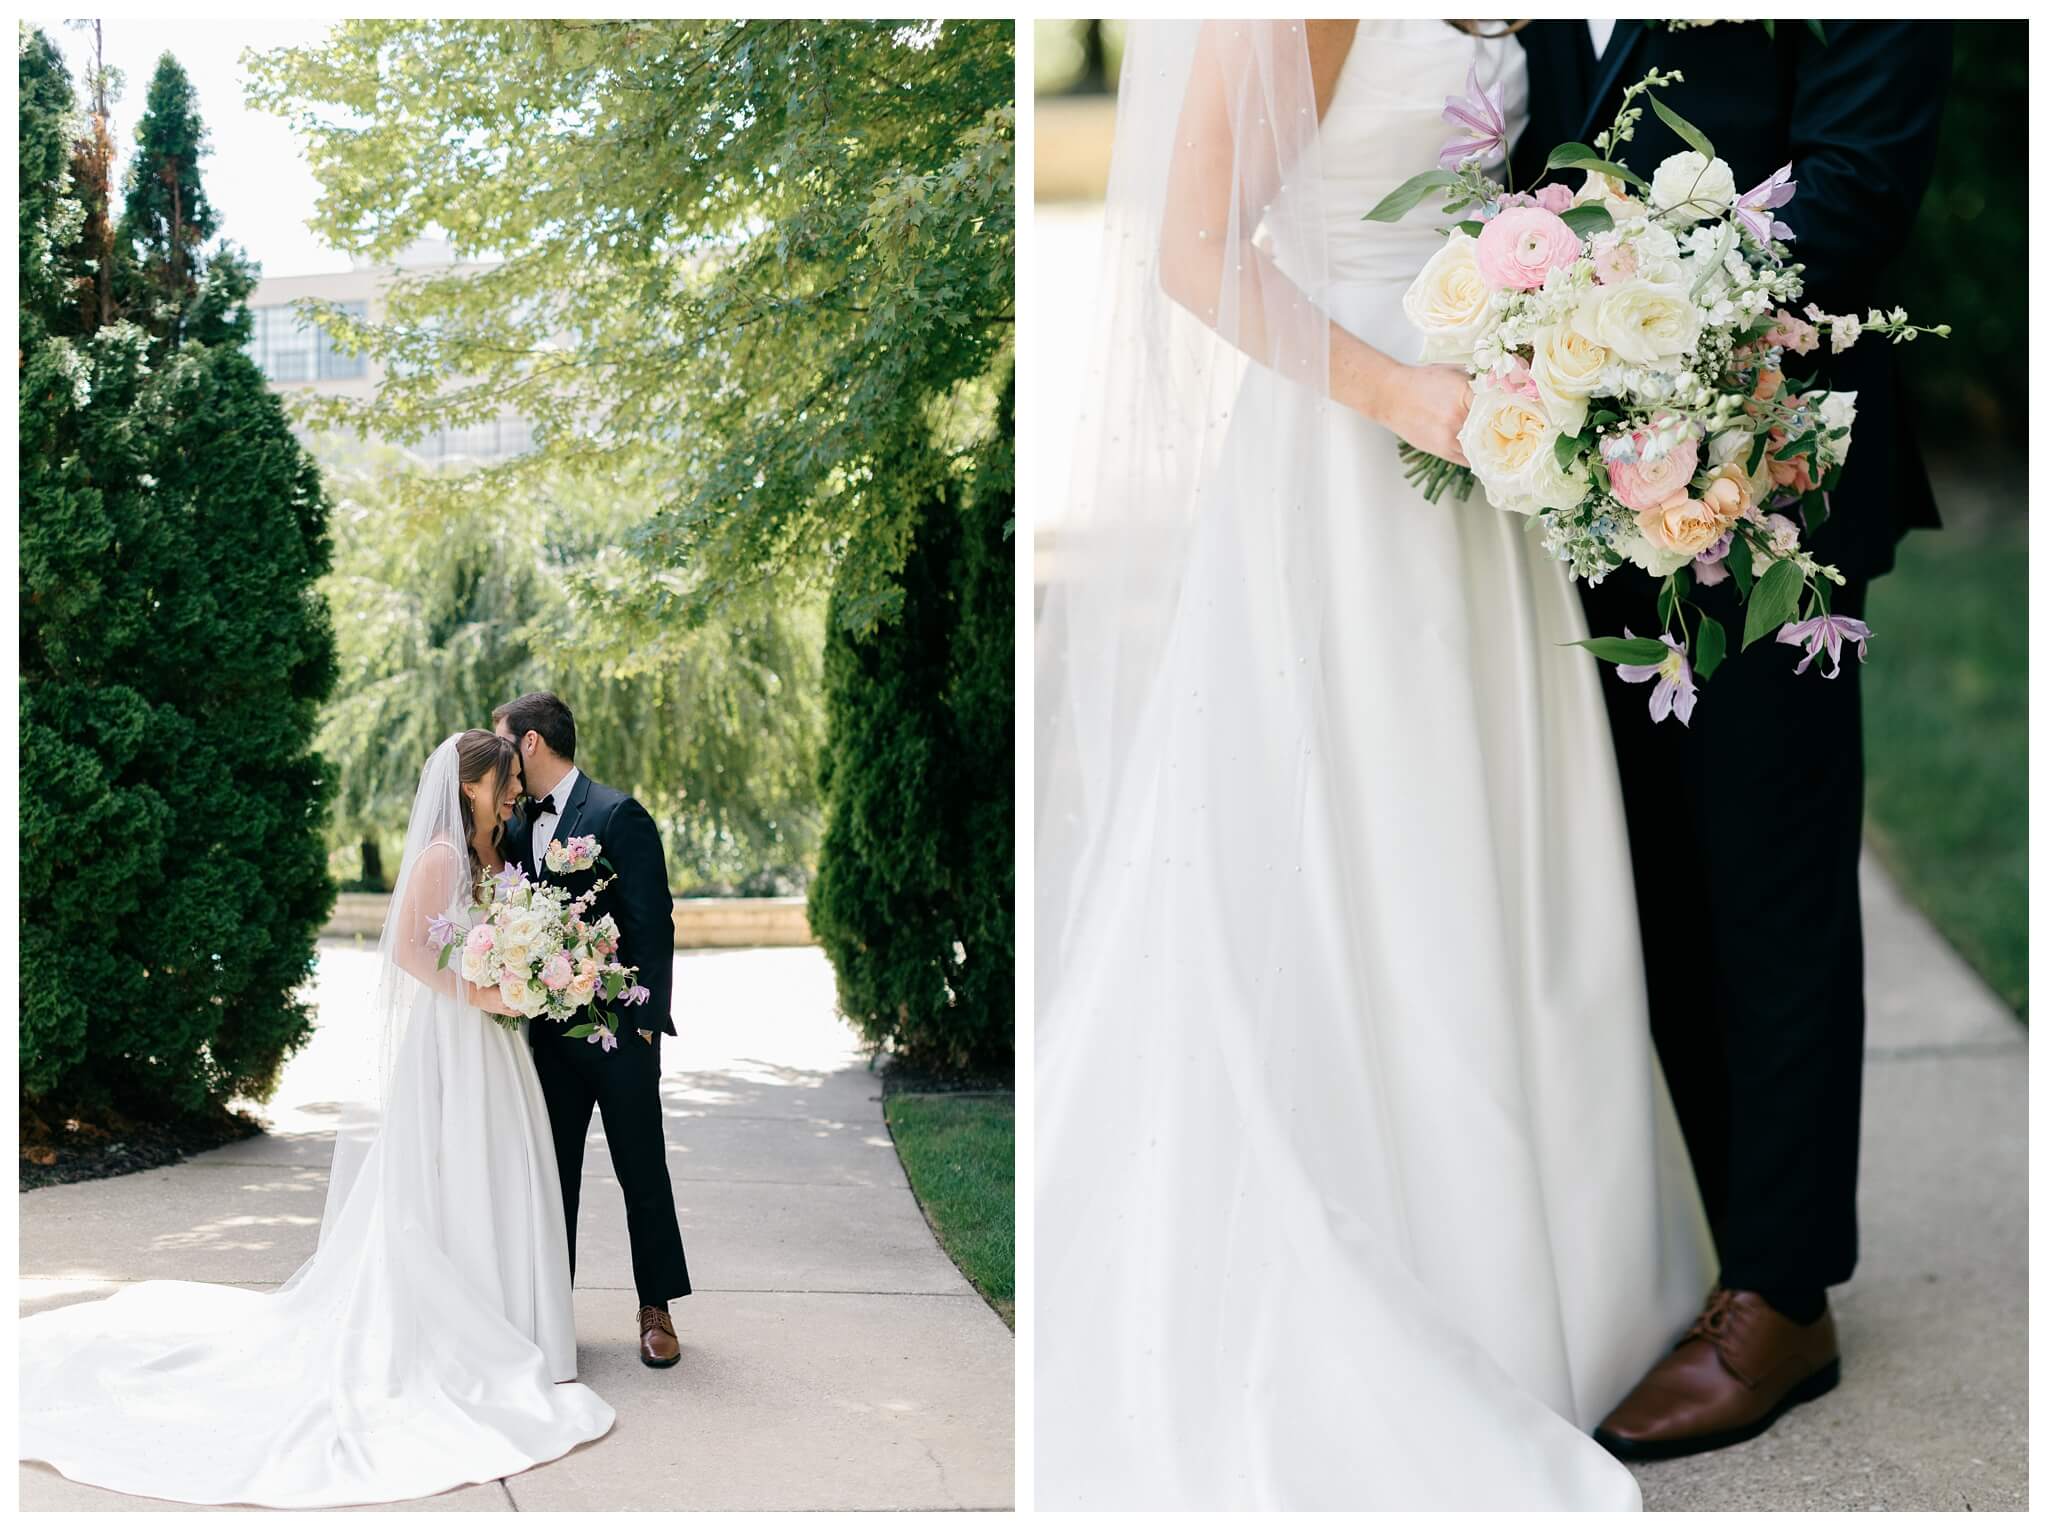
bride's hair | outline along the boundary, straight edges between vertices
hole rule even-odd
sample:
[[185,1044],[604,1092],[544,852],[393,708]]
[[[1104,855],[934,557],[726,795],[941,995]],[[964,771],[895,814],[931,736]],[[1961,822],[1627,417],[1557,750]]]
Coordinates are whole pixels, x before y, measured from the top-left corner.
[[[1518,32],[1529,24],[1529,19],[1514,21],[1447,20],[1447,24],[1472,36],[1484,38],[1496,38],[1508,36]],[[1485,30],[1494,26],[1497,30]]]
[[[512,741],[487,730],[469,729],[457,738],[458,780],[465,786],[489,779],[492,784],[491,796],[495,799],[497,790],[502,788],[518,759],[517,748]],[[475,831],[474,816],[468,794],[457,791],[463,827],[465,849],[469,859],[472,878],[482,875],[482,867],[474,846]],[[493,845],[502,841],[503,825],[493,824]]]

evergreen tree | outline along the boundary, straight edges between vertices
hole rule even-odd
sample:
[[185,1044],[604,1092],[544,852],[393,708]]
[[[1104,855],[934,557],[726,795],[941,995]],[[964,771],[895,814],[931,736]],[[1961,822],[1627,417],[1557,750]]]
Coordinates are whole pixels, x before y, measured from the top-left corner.
[[[51,173],[49,122],[77,134],[70,89],[44,37],[28,35],[22,49],[24,244],[31,204],[80,203],[53,241],[48,281],[23,266],[21,598],[21,1084],[31,1104],[116,1105],[134,1115],[190,1111],[266,1087],[310,1023],[295,995],[310,971],[313,938],[331,900],[320,831],[328,789],[308,741],[334,669],[325,609],[311,589],[328,561],[319,478],[242,345],[251,272],[239,258],[170,258],[180,233],[139,224],[131,318],[101,324],[80,231],[108,214],[105,180],[71,183],[62,155]],[[179,115],[187,143],[203,138],[187,89]],[[138,155],[137,178],[165,178],[166,167]],[[179,205],[205,207],[195,176]]]
[[130,163],[118,242],[137,254],[142,268],[128,277],[134,284],[132,302],[149,305],[147,323],[174,342],[182,337],[181,324],[196,306],[205,267],[204,246],[218,231],[217,218],[201,182],[200,161],[210,151],[195,92],[186,73],[172,54],[163,54],[148,87],[144,112],[138,124],[136,152]]
[[899,613],[858,637],[846,620],[829,620],[826,653],[828,736],[823,774],[829,813],[810,905],[812,926],[837,968],[840,1007],[869,1040],[934,1071],[1007,1076],[1013,1066],[1014,870],[1011,548],[1014,512],[1010,398],[1005,391],[999,438],[968,483],[935,490],[917,515],[903,569]]

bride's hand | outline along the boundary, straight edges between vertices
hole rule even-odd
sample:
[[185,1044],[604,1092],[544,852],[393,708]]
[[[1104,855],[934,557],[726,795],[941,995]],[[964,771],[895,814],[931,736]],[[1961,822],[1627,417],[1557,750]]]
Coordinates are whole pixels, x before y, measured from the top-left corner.
[[1461,368],[1448,365],[1400,366],[1383,392],[1385,403],[1377,418],[1404,441],[1421,450],[1462,466],[1468,463],[1457,437],[1468,415],[1473,397],[1469,379]]

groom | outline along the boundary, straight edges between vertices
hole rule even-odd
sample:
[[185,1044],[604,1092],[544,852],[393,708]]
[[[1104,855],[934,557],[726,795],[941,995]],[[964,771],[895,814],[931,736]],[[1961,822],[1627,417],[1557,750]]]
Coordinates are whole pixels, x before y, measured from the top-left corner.
[[618,961],[636,970],[651,997],[626,1014],[623,1030],[612,1042],[564,1036],[576,1022],[531,1021],[532,1048],[555,1142],[573,1280],[582,1159],[593,1108],[601,1112],[613,1167],[625,1199],[638,1308],[640,1358],[648,1367],[671,1367],[680,1355],[668,1301],[691,1291],[666,1163],[659,1084],[659,1036],[675,1034],[670,1012],[674,944],[671,901],[662,845],[653,820],[634,798],[582,775],[575,763],[576,737],[572,711],[554,694],[536,691],[501,705],[492,714],[495,731],[518,745],[529,802],[507,826],[508,854],[529,876],[580,893],[607,872],[553,873],[544,862],[549,844],[575,836],[593,836],[617,877],[597,896],[592,916],[612,915],[620,932]]
[[[1721,1276],[1701,1318],[1595,1433],[1622,1458],[1665,1457],[1711,1449],[1760,1434],[1788,1407],[1833,1387],[1840,1365],[1825,1289],[1848,1279],[1857,1259],[1855,1201],[1864,1018],[1858,868],[1863,786],[1857,665],[1833,679],[1793,674],[1793,650],[1766,642],[1718,670],[1689,727],[1651,722],[1642,692],[1601,667],[1631,833],[1654,1034],[1717,1240]],[[1826,22],[1823,41],[1803,21],[1779,20],[1772,35],[1758,22],[1675,29],[1661,23],[1537,21],[1520,33],[1530,61],[1531,121],[1518,150],[1517,185],[1533,185],[1556,144],[1588,141],[1615,119],[1623,90],[1653,67],[1685,76],[1662,99],[1702,131],[1745,189],[1789,162],[1798,192],[1777,214],[1793,231],[1809,300],[1830,313],[1863,314],[1885,294],[1884,267],[1904,246],[1931,173],[1951,43],[1946,23]],[[1793,357],[1794,369],[1858,394],[1855,445],[1826,520],[1807,540],[1813,554],[1844,573],[1832,610],[1861,619],[1869,580],[1892,567],[1894,545],[1907,528],[1938,523],[1890,346],[1868,339],[1845,355]],[[1582,594],[1593,633],[1656,630],[1655,582],[1628,568]],[[1617,156],[1643,176],[1686,145],[1650,111]],[[1693,595],[1730,632],[1742,631],[1732,580]]]

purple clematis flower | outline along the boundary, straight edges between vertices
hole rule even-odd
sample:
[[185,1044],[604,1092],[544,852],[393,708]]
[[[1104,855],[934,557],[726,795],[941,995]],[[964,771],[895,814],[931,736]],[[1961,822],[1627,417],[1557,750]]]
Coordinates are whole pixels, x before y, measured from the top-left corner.
[[[1661,723],[1675,711],[1681,723],[1688,726],[1697,697],[1697,686],[1683,647],[1666,632],[1659,637],[1671,652],[1658,664],[1621,664],[1616,667],[1619,678],[1627,683],[1657,682],[1649,701],[1649,708],[1653,721]],[[1633,633],[1624,628],[1624,636],[1633,637]]]
[[1772,217],[1772,211],[1789,203],[1796,192],[1797,182],[1791,179],[1791,166],[1788,162],[1763,182],[1737,198],[1731,215],[1748,230],[1760,244],[1774,238],[1790,241],[1795,237],[1790,227]]
[[1453,170],[1468,160],[1505,152],[1508,134],[1504,113],[1502,89],[1497,85],[1490,94],[1479,85],[1476,59],[1468,69],[1467,96],[1448,98],[1442,116],[1445,122],[1471,136],[1454,139],[1440,152],[1439,167]]
[[651,997],[651,991],[645,986],[636,983],[625,990],[620,997],[621,1004],[637,1005],[646,1003]]
[[1803,673],[1824,650],[1834,668],[1822,670],[1823,678],[1833,679],[1841,673],[1841,653],[1845,642],[1854,642],[1859,661],[1867,660],[1867,641],[1872,635],[1867,625],[1859,620],[1823,613],[1801,622],[1787,624],[1778,631],[1776,642],[1806,646],[1806,655],[1795,667],[1795,674]]
[[586,1040],[599,1044],[603,1051],[617,1050],[618,1042],[617,1037],[609,1027],[600,1023],[595,1025]]
[[427,937],[428,944],[436,950],[442,949],[455,942],[460,932],[454,920],[445,915],[434,915],[429,922]]
[[509,864],[496,875],[495,882],[500,893],[509,894],[525,884],[527,878],[520,867]]

